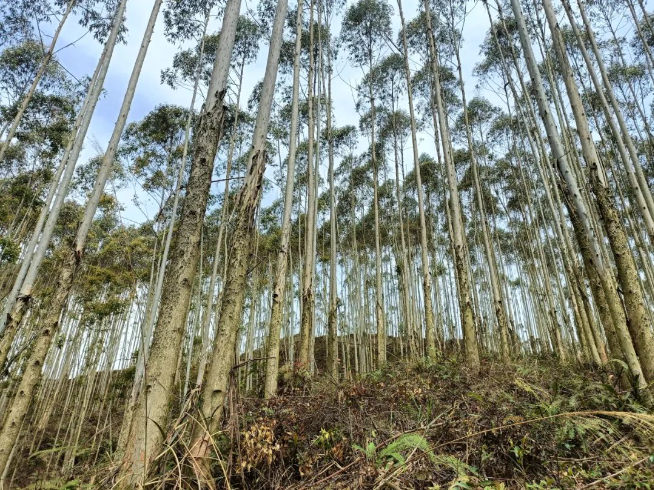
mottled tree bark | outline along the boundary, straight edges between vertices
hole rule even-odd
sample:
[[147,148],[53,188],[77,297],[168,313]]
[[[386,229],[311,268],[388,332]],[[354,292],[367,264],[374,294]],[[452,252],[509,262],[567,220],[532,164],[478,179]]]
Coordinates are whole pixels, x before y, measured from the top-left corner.
[[229,0],[226,6],[211,79],[206,100],[195,135],[195,147],[182,210],[179,217],[176,240],[173,245],[164,281],[159,312],[147,363],[143,387],[138,396],[132,420],[123,421],[131,426],[125,449],[121,448],[124,458],[120,476],[119,485],[126,487],[142,484],[147,477],[150,463],[159,454],[164,436],[160,429],[165,427],[172,398],[177,364],[172,359],[177,360],[184,334],[194,278],[196,273],[202,229],[208,200],[215,157],[222,134],[224,111],[223,101],[226,91],[228,75],[235,37],[240,4],[240,0]]
[[261,187],[266,165],[265,148],[281,48],[284,22],[287,9],[287,0],[280,0],[277,5],[272,32],[257,118],[253,135],[245,181],[234,202],[234,210],[235,220],[230,253],[220,311],[218,328],[214,342],[214,349],[204,388],[199,422],[195,427],[190,450],[193,463],[203,479],[210,479],[209,467],[211,462],[210,453],[213,447],[213,438],[222,419],[224,408],[224,400],[228,390],[237,336],[241,320],[251,251],[251,245],[254,241],[255,225],[255,214],[258,208],[261,195]]

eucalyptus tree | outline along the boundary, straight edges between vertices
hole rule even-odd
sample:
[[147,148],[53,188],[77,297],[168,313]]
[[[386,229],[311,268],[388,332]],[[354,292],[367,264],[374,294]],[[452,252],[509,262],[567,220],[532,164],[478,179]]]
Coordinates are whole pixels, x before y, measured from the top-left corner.
[[186,187],[186,194],[178,222],[177,237],[171,251],[170,261],[164,281],[157,320],[146,368],[146,375],[137,399],[132,420],[124,420],[125,424],[131,424],[125,443],[120,485],[126,486],[140,484],[147,478],[150,464],[159,454],[164,435],[158,428],[166,425],[177,365],[169,360],[178,358],[183,338],[194,277],[197,267],[203,223],[209,196],[215,156],[222,134],[222,128],[225,115],[224,104],[241,0],[229,0],[224,10],[221,33],[217,47],[212,75],[205,103],[201,112],[195,133],[193,158]]
[[429,44],[430,61],[432,72],[433,96],[438,118],[438,126],[449,191],[450,224],[452,228],[453,251],[456,268],[461,318],[464,340],[465,353],[467,363],[472,370],[478,370],[480,361],[478,344],[476,335],[474,314],[471,299],[467,252],[467,246],[461,204],[458,188],[456,171],[452,157],[452,143],[449,131],[445,104],[443,98],[440,81],[439,58],[431,16],[431,6],[428,0],[424,1],[425,22]]
[[625,312],[616,293],[615,279],[602,254],[599,235],[580,188],[575,172],[571,167],[557,126],[554,120],[546,94],[539,69],[536,62],[527,29],[522,8],[517,0],[512,0],[511,4],[524,57],[535,94],[541,119],[545,127],[548,140],[556,162],[556,166],[561,177],[561,183],[567,198],[571,204],[568,208],[580,248],[585,253],[584,260],[593,272],[589,272],[589,278],[595,274],[605,297],[615,333],[624,357],[632,375],[641,387],[647,386],[641,364],[634,350],[634,345],[627,324]]
[[304,6],[302,0],[299,0],[296,8],[295,33],[295,41],[293,59],[293,76],[292,89],[290,138],[287,162],[283,216],[281,226],[281,236],[273,287],[269,330],[268,334],[266,371],[264,385],[264,397],[268,398],[276,394],[278,381],[280,344],[280,337],[282,326],[282,309],[285,302],[289,248],[290,244],[291,220],[293,205],[296,157],[298,137],[299,100],[300,80],[300,59],[302,48],[302,18]]
[[[7,352],[30,301],[33,287],[70,184],[94,110],[100,97],[114,48],[122,29],[122,22],[127,0],[122,0],[117,6],[113,18],[113,23],[102,53],[90,82],[86,95],[71,131],[63,154],[42,207],[31,237],[24,253],[24,257],[10,293],[6,299],[0,323],[0,367],[4,364]],[[117,134],[115,145],[120,136]],[[106,164],[109,169],[112,162]]]
[[[134,408],[141,390],[155,319],[161,296],[173,235],[177,220],[182,187],[187,171],[187,163],[195,106],[198,96],[202,70],[206,64],[212,64],[205,61],[205,52],[214,50],[207,49],[208,40],[206,34],[213,2],[209,0],[187,2],[181,9],[178,2],[168,1],[164,8],[165,35],[171,42],[195,37],[200,26],[201,31],[197,57],[193,58],[192,65],[186,65],[192,71],[192,75],[186,73],[192,80],[192,94],[184,128],[183,142],[172,195],[172,204],[167,227],[164,232],[163,245],[159,259],[159,268],[155,271],[153,262],[148,293],[138,345],[138,354],[131,395],[125,409],[124,420],[132,421]],[[119,452],[124,450],[131,426],[130,423],[124,423],[121,428],[118,444]],[[156,218],[162,218],[163,207]],[[162,83],[165,79],[166,69],[162,74]],[[168,83],[175,88],[169,79]],[[179,56],[175,56],[176,62]]]
[[233,127],[229,142],[225,172],[223,197],[221,209],[221,220],[214,254],[206,307],[202,324],[202,344],[201,360],[198,370],[196,385],[201,385],[205,370],[209,344],[209,329],[213,311],[212,305],[214,297],[214,293],[218,272],[218,266],[221,261],[221,251],[224,246],[224,241],[223,237],[229,223],[229,208],[230,187],[235,148],[237,143],[237,137],[243,138],[239,130],[239,124],[241,115],[240,102],[243,85],[245,66],[255,61],[259,50],[260,35],[264,32],[257,23],[245,16],[240,16],[238,20],[233,55],[234,70],[237,74],[237,82],[235,100],[233,107]]
[[260,97],[259,108],[248,157],[248,166],[244,183],[235,199],[234,208],[234,226],[231,245],[232,252],[229,256],[219,317],[220,321],[214,341],[214,349],[210,365],[208,367],[201,405],[200,423],[196,425],[190,448],[194,463],[200,472],[201,478],[210,478],[208,470],[211,462],[210,453],[213,446],[213,437],[222,418],[233,360],[232,354],[236,344],[238,328],[241,320],[248,269],[250,265],[251,247],[255,230],[255,216],[261,196],[263,178],[266,166],[267,138],[283,36],[283,30],[287,9],[287,0],[280,0],[277,4],[269,46],[266,68]]
[[384,308],[382,278],[382,259],[381,254],[378,191],[379,184],[378,173],[376,130],[375,86],[377,82],[377,76],[375,66],[384,47],[386,38],[391,35],[391,22],[392,8],[382,0],[360,0],[355,4],[349,7],[345,13],[341,30],[341,37],[349,52],[349,58],[362,69],[367,68],[367,87],[360,87],[361,93],[367,88],[367,103],[370,109],[367,123],[370,134],[370,147],[371,163],[373,170],[373,182],[374,196],[373,201],[375,228],[376,315],[377,339],[377,358],[380,365],[386,362],[386,344],[387,328],[384,316]]
[[435,338],[436,328],[432,300],[432,282],[428,251],[427,227],[425,215],[424,192],[419,161],[419,153],[417,139],[417,128],[414,104],[409,58],[409,52],[405,20],[401,0],[397,0],[401,24],[401,42],[404,62],[411,131],[412,150],[417,192],[420,227],[421,257],[421,263],[423,278],[423,290],[425,314],[425,335],[427,355],[431,357],[435,356],[436,346]]
[[645,379],[649,381],[654,378],[654,337],[652,333],[650,317],[645,305],[643,292],[635,261],[630,249],[628,238],[617,211],[613,195],[604,167],[604,163],[600,159],[590,131],[589,124],[564,46],[559,26],[550,0],[543,0],[543,5],[551,33],[557,59],[563,78],[578,132],[583,157],[590,172],[590,182],[597,200],[600,217],[606,230],[616,266],[618,279],[624,295],[624,304],[628,320],[628,325],[634,346],[638,355]]
[[[330,245],[329,301],[327,333],[327,369],[333,379],[338,379],[339,372],[338,339],[338,319],[337,250],[337,227],[335,177],[335,138],[336,132],[333,127],[332,80],[334,78],[333,61],[336,56],[336,48],[332,40],[331,26],[334,17],[343,6],[345,2],[341,0],[329,0],[324,2],[325,25],[326,29],[325,49],[323,51],[323,41],[320,42],[321,53],[326,52],[326,63],[323,71],[323,87],[326,85],[326,129],[328,148],[328,160]],[[325,84],[324,78],[328,78]]]
[[[41,379],[43,363],[55,334],[60,324],[60,317],[68,302],[75,277],[81,265],[86,241],[92,221],[104,191],[104,187],[113,167],[119,141],[123,132],[138,81],[152,35],[161,4],[161,0],[156,0],[151,13],[115,126],[97,174],[93,190],[86,203],[84,213],[73,243],[68,252],[54,281],[57,286],[50,300],[40,326],[40,331],[32,348],[28,361],[29,368],[23,374],[17,388],[17,393],[0,434],[0,468],[4,469],[8,462],[10,452],[19,433],[22,422],[32,401],[36,387]],[[123,0],[118,11],[118,19],[122,19]],[[113,25],[119,26],[120,20]],[[112,27],[112,34],[117,30]]]
[[[316,29],[314,12],[315,8],[315,2],[310,0],[309,9],[309,34],[308,53],[309,51],[307,90],[307,127],[308,131],[307,146],[307,181],[306,230],[304,244],[304,258],[302,280],[302,291],[300,337],[297,359],[295,369],[311,371],[311,340],[315,334],[314,318],[315,314],[315,248],[317,228],[316,216],[317,180],[314,163],[315,153],[315,116],[314,112],[315,64]],[[318,24],[318,29],[322,28]],[[316,158],[317,163],[320,158]]]

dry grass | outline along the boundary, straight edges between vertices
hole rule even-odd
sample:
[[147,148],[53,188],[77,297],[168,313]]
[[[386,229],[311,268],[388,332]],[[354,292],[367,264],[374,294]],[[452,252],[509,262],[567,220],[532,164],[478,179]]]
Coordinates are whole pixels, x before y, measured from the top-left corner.
[[[429,364],[395,363],[363,377],[338,383],[319,376],[308,386],[284,386],[279,397],[266,402],[255,397],[239,396],[235,381],[231,391],[223,431],[213,437],[213,484],[214,488],[283,489],[360,488],[364,489],[511,488],[648,488],[654,477],[654,416],[640,405],[633,393],[620,391],[609,382],[620,377],[611,372],[584,367],[561,366],[542,359],[527,359],[508,367],[486,359],[480,375],[472,375],[455,360],[443,359]],[[190,427],[198,422],[189,401],[178,410],[183,414],[171,423],[165,449],[158,460],[149,488],[198,488],[198,473],[189,460],[187,444]],[[91,465],[81,459],[66,481],[95,482],[94,488],[110,487],[110,453],[105,454],[105,465]],[[61,488],[62,479],[53,486],[36,486],[30,488]]]

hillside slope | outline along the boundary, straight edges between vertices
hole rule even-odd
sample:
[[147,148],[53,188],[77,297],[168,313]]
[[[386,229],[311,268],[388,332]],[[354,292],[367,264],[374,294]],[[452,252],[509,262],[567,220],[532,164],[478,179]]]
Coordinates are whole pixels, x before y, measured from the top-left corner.
[[[312,383],[298,381],[284,385],[281,396],[269,401],[232,394],[224,429],[214,440],[220,455],[213,468],[217,488],[334,488],[436,489],[441,488],[534,488],[649,488],[654,478],[654,416],[639,404],[637,393],[616,389],[614,373],[595,370],[556,367],[547,360],[533,358],[508,366],[486,361],[480,376],[470,376],[463,364],[445,358],[431,364],[396,364],[359,378],[336,383],[322,376]],[[36,470],[57,451],[45,447],[39,454],[21,463],[13,488],[111,488],[112,482],[111,449],[96,459],[80,450],[76,465],[65,478]],[[185,450],[176,449],[163,455],[156,473],[165,475],[152,481],[152,488],[198,488]],[[189,420],[179,420],[176,433],[169,435],[169,443],[184,437]],[[117,438],[120,420],[112,430]]]

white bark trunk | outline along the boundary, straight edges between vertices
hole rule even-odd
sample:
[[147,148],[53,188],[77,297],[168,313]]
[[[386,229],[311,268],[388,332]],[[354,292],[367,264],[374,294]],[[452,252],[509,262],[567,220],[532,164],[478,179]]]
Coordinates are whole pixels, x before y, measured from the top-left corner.
[[232,249],[229,259],[220,313],[220,324],[215,338],[213,355],[203,392],[202,415],[201,422],[196,428],[191,447],[191,453],[198,470],[203,477],[209,479],[210,450],[213,446],[212,439],[222,419],[224,398],[227,394],[238,330],[241,322],[248,265],[250,261],[250,249],[255,229],[255,215],[261,194],[261,186],[266,164],[266,141],[277,74],[287,7],[287,0],[280,0],[277,5],[272,31],[258,114],[255,124],[245,181],[234,203],[235,223],[233,234]]
[[[13,288],[7,300],[1,321],[7,330],[6,335],[0,337],[0,369],[6,360],[7,351],[25,313],[32,295],[34,285],[67,193],[92,116],[102,91],[124,13],[127,0],[122,0],[117,9],[112,29],[93,76],[86,99],[72,131],[60,165],[63,175],[59,178],[55,175],[52,186],[56,185],[56,194],[52,208],[47,211],[54,195],[50,194],[39,216],[36,227],[27,249]],[[0,335],[4,334],[4,328],[0,327]]]
[[300,76],[300,59],[302,44],[302,16],[303,10],[302,3],[298,3],[296,19],[296,33],[294,59],[290,136],[283,214],[281,229],[280,247],[277,258],[277,266],[273,286],[269,333],[268,340],[266,372],[264,390],[264,397],[268,398],[276,395],[278,380],[280,335],[282,326],[282,310],[285,302],[288,261],[295,175],[296,155],[297,150]]

